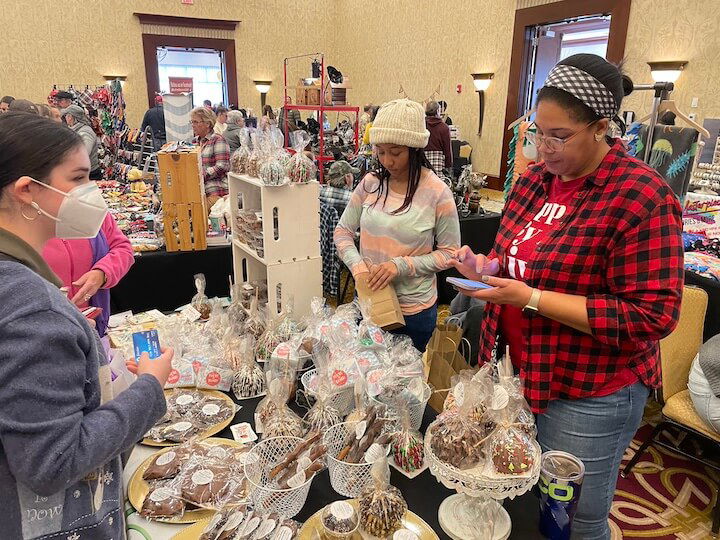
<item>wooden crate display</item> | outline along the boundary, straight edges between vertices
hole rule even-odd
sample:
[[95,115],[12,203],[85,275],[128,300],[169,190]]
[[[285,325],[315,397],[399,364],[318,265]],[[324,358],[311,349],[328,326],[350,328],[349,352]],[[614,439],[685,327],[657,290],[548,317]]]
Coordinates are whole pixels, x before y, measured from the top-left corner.
[[257,178],[231,173],[228,177],[232,219],[232,226],[236,227],[239,208],[262,213],[263,219],[262,229],[263,247],[261,254],[253,247],[241,242],[233,233],[233,247],[234,275],[236,283],[265,279],[268,285],[268,310],[276,315],[292,300],[295,315],[300,316],[309,314],[310,301],[313,297],[322,296],[322,260],[320,255],[319,186],[317,182],[279,186],[266,186]]
[[162,193],[164,230],[167,252],[205,250],[207,246],[207,215],[199,152],[194,149],[186,152],[158,152],[158,163]]

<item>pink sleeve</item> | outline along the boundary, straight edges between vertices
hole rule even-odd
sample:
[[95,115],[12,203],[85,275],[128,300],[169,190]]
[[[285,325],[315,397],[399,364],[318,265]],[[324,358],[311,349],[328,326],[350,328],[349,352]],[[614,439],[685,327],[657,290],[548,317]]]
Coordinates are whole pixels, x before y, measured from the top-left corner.
[[116,285],[125,275],[134,263],[134,254],[131,243],[118,227],[112,215],[108,213],[101,228],[106,237],[109,247],[109,252],[94,265],[93,269],[98,269],[103,271],[107,279],[104,288],[110,289]]

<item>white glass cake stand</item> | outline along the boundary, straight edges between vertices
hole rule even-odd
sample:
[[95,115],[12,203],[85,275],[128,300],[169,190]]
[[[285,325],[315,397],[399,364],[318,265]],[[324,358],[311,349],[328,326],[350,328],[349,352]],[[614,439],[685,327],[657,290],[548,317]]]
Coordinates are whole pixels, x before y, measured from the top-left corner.
[[484,516],[495,516],[492,540],[505,540],[510,536],[511,522],[508,512],[502,507],[502,500],[525,494],[538,480],[540,472],[541,450],[537,442],[533,440],[534,455],[533,466],[529,474],[521,477],[505,476],[501,478],[492,478],[483,474],[479,469],[465,471],[443,462],[434,454],[431,446],[432,434],[436,421],[427,428],[424,442],[425,450],[425,458],[428,462],[430,470],[439,482],[449,489],[456,490],[458,494],[448,497],[440,506],[438,512],[439,523],[447,535],[456,540],[468,540],[485,537],[481,534],[481,528],[486,525],[477,521]]

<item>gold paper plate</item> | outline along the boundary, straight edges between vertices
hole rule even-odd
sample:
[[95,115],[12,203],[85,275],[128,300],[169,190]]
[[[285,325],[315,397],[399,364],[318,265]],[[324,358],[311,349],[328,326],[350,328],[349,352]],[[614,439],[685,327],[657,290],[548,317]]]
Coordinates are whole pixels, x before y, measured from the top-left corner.
[[[160,455],[172,450],[172,448],[165,448],[148,457],[138,468],[132,476],[128,486],[128,498],[133,507],[140,513],[143,503],[150,490],[150,486],[143,478],[144,473],[153,461]],[[208,520],[215,514],[216,510],[206,509],[199,509],[187,511],[181,517],[165,518],[150,518],[158,521],[178,524],[189,523],[194,523],[200,520]],[[212,438],[204,439],[203,443],[215,446],[222,445],[243,448],[243,445],[231,439],[217,438]]]
[[[438,536],[424,520],[414,513],[408,510],[402,522],[403,527],[413,532],[422,540],[439,540]],[[300,530],[298,536],[298,540],[317,540],[317,538],[323,538],[323,527],[321,523],[322,508],[308,519]],[[375,538],[358,530],[349,540],[363,540]],[[358,503],[356,499],[347,500],[357,511],[358,509]]]
[[206,526],[210,523],[211,519],[204,519],[193,524],[185,528],[172,537],[171,540],[198,540],[203,532]]
[[[210,426],[209,428],[197,435],[197,439],[204,439],[220,432],[230,425],[236,413],[233,413],[227,420]],[[222,399],[230,406],[233,411],[235,410],[235,404],[229,396],[221,392],[212,390],[196,389],[186,389],[196,391],[201,393],[206,397]],[[164,447],[177,446],[183,443],[178,443],[167,441],[157,441],[146,437],[140,442],[146,446]],[[176,389],[168,389],[164,391],[166,398]]]

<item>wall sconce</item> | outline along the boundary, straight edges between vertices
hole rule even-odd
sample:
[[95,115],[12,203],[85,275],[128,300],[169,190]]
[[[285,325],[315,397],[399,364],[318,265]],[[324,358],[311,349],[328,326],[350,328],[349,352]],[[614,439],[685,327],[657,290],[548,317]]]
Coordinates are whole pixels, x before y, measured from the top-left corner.
[[477,134],[481,136],[484,117],[484,93],[488,88],[494,76],[494,73],[478,73],[476,74],[472,74],[474,85],[479,97],[479,115],[478,130]]
[[126,80],[126,76],[122,75],[105,75],[104,78],[108,83],[113,82],[111,81],[119,80],[122,89],[124,86]]
[[258,81],[257,79],[254,83],[258,91],[261,95],[261,115],[262,113],[262,109],[264,109],[266,102],[266,94],[268,93],[271,86],[271,81]]
[[676,82],[679,77],[681,72],[687,64],[687,61],[664,61],[660,62],[646,62],[650,66],[652,78],[656,82]]

